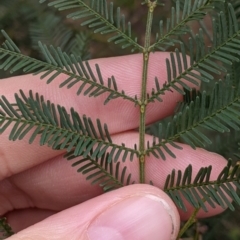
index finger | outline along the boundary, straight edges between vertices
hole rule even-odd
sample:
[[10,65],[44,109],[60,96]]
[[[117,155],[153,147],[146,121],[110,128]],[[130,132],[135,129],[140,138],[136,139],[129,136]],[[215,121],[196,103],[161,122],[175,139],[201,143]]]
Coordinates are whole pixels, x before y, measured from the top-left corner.
[[[107,95],[103,94],[96,98],[87,97],[82,94],[78,96],[76,93],[80,84],[76,84],[69,89],[65,88],[59,88],[59,85],[67,78],[65,74],[61,74],[50,84],[46,85],[45,80],[40,81],[40,75],[35,76],[31,75],[25,75],[6,79],[1,81],[1,85],[2,95],[13,101],[14,94],[21,89],[27,94],[31,90],[35,93],[37,92],[45,97],[45,99],[58,104],[64,106],[68,109],[72,107],[81,115],[85,114],[93,119],[99,118],[102,122],[107,123],[109,130],[112,134],[129,130],[134,129],[138,127],[139,109],[134,107],[134,103],[121,98],[111,100],[107,105],[103,105]],[[94,70],[96,62],[100,67],[105,85],[107,85],[108,77],[114,76],[117,83],[119,92],[123,90],[127,95],[132,97],[136,96],[140,99],[142,84],[142,75],[143,61],[141,53],[128,56],[107,58],[90,60],[89,63]],[[148,111],[146,115],[146,123],[148,124],[161,119],[173,113],[176,103],[182,99],[182,95],[174,91],[166,91],[161,97],[164,102],[155,102],[148,105]],[[167,80],[167,75],[165,59],[169,57],[169,53],[163,52],[150,55],[148,73],[147,92],[150,94],[155,87],[155,77],[157,77],[161,87]],[[193,85],[190,82],[191,88]]]
[[[114,134],[137,128],[138,126],[139,110],[133,103],[120,98],[112,100],[104,107],[103,102],[106,96],[99,96],[98,99],[86,97],[82,95],[76,96],[77,85],[69,89],[64,88],[59,89],[59,84],[67,77],[63,75],[58,76],[48,87],[44,81],[39,81],[39,76],[26,75],[24,76],[14,77],[0,81],[2,93],[10,102],[14,101],[14,94],[21,89],[26,93],[30,90],[44,96],[46,100],[65,106],[67,110],[72,107],[81,115],[85,114],[93,120],[97,118],[101,119],[101,123],[107,123],[110,134]],[[28,139],[16,142],[10,144],[8,139],[10,128],[1,135],[0,155],[2,155],[1,162],[2,167],[0,171],[0,179],[4,177],[9,176],[32,167],[58,155],[62,153],[40,145],[36,140],[30,147],[25,150],[28,143]],[[139,95],[141,91],[142,65],[142,55],[138,54],[135,55],[93,60],[89,62],[92,66],[97,62],[101,69],[103,77],[106,80],[109,76],[114,75],[118,83],[119,91],[124,90],[126,94],[132,96]],[[162,96],[163,102],[155,102],[148,105],[146,117],[146,122],[149,123],[160,119],[172,113],[176,104],[182,97],[177,91],[172,92],[168,91]],[[165,62],[165,58],[169,56],[169,53],[156,53],[151,55],[149,62],[148,79],[148,93],[155,87],[154,79],[157,75],[161,86],[166,81],[167,77]]]

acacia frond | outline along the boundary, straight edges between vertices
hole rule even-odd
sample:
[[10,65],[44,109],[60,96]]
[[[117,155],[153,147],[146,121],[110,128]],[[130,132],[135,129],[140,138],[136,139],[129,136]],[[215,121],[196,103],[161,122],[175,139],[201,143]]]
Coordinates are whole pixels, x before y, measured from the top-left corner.
[[0,218],[0,240],[6,239],[14,234],[11,228],[7,222],[7,219],[5,218]]
[[[94,1],[96,0],[91,0],[89,6],[86,1],[76,0],[71,1],[65,0],[49,0],[48,6],[52,6],[56,8],[60,11],[68,10],[67,18],[71,18],[73,20],[84,19],[80,26],[88,26],[91,30],[92,28],[94,33],[107,34],[113,35],[109,38],[108,37],[108,42],[113,42],[116,44],[120,44],[122,48],[132,47],[132,51],[136,50],[142,51],[143,47],[138,44],[137,39],[132,39],[131,27],[131,23],[129,21],[126,28],[125,17],[121,12],[119,6],[117,9],[116,19],[114,21],[114,11],[113,2],[108,5],[106,0],[102,0]],[[46,2],[48,0],[40,0],[40,3]],[[71,11],[71,13],[68,12]]]
[[202,167],[198,172],[195,178],[193,180],[192,171],[192,166],[190,165],[186,168],[184,172],[178,170],[177,174],[175,169],[172,170],[172,173],[167,176],[164,188],[164,191],[167,193],[177,206],[185,211],[187,211],[184,201],[189,203],[195,208],[202,208],[206,213],[208,210],[205,204],[208,203],[213,209],[218,205],[225,209],[225,208],[229,207],[232,211],[235,210],[233,205],[231,202],[232,200],[240,206],[240,198],[237,194],[234,188],[234,184],[240,190],[240,166],[238,165],[231,167],[231,161],[229,161],[227,166],[221,171],[216,180],[210,180],[211,176],[212,166],[206,167]]
[[77,33],[63,22],[61,17],[57,16],[51,12],[41,13],[41,14],[36,21],[30,24],[29,33],[32,41],[32,45],[34,49],[39,50],[39,40],[43,44],[50,45],[61,48],[62,51],[68,54],[72,54],[72,53],[76,56],[80,56],[84,60],[89,58],[88,46],[89,40],[89,36],[85,33],[81,32]]
[[153,155],[158,157],[161,156],[164,160],[166,157],[160,147],[163,147],[170,156],[175,157],[171,150],[165,145],[168,143],[175,147],[177,147],[174,141],[181,139],[195,149],[196,146],[205,147],[209,144],[211,144],[211,141],[199,128],[211,129],[220,133],[228,132],[232,129],[236,130],[240,130],[240,114],[239,110],[240,104],[240,84],[237,86],[233,86],[230,80],[230,76],[228,74],[225,80],[217,82],[213,92],[209,98],[204,90],[201,96],[197,96],[195,101],[193,101],[189,104],[184,104],[179,110],[180,112],[174,115],[172,121],[168,122],[165,133],[163,133],[163,127],[161,123],[159,126],[158,142],[154,139],[152,146],[147,151],[148,154],[152,153]]
[[7,71],[8,70],[12,73],[18,70],[21,70],[25,73],[32,73],[36,75],[41,73],[41,79],[47,78],[47,84],[51,83],[56,78],[61,74],[65,74],[66,78],[60,85],[60,87],[65,87],[70,88],[77,84],[80,85],[77,91],[77,95],[82,93],[87,96],[92,97],[97,97],[105,93],[109,93],[104,102],[106,105],[110,100],[121,97],[136,103],[136,99],[126,95],[124,91],[119,92],[117,84],[114,76],[108,78],[108,84],[104,83],[100,68],[97,63],[94,70],[98,73],[94,74],[92,69],[87,61],[83,62],[80,56],[75,56],[74,54],[68,55],[59,48],[55,49],[52,45],[49,50],[47,46],[39,42],[40,49],[46,60],[45,62],[23,55],[16,45],[4,31],[2,31],[3,35],[5,36],[6,40],[0,49],[0,59],[3,63],[0,65],[0,69]]
[[[152,90],[151,96],[148,97],[148,102],[152,102],[155,100],[162,101],[160,96],[173,89],[177,91],[181,94],[184,94],[183,88],[190,90],[192,89],[185,83],[188,82],[197,85],[201,82],[208,82],[213,80],[216,74],[220,75],[227,72],[227,68],[222,65],[230,65],[234,62],[240,62],[240,57],[236,55],[240,55],[240,38],[239,40],[240,30],[238,30],[238,24],[231,4],[228,4],[228,17],[222,12],[218,15],[218,19],[213,19],[213,47],[205,48],[203,32],[200,28],[199,34],[196,35],[195,39],[196,51],[195,51],[193,39],[189,38],[190,61],[187,61],[187,54],[184,45],[180,42],[180,51],[177,47],[174,53],[170,53],[170,59],[166,59],[167,73],[168,79],[161,89],[161,87],[157,78],[155,80],[156,88]],[[229,19],[227,24],[226,17]]]
[[125,166],[120,170],[121,163],[114,164],[108,161],[109,153],[104,153],[101,157],[93,159],[89,156],[82,158],[74,155],[74,150],[64,156],[69,160],[78,160],[71,165],[74,167],[78,167],[77,171],[81,173],[86,176],[86,180],[90,180],[92,185],[97,184],[102,187],[105,192],[113,190],[122,187],[126,185],[134,184],[134,181],[131,181],[131,173],[129,174],[126,173],[127,167]]
[[[158,50],[165,51],[167,46],[173,46],[177,43],[180,41],[176,39],[176,36],[183,35],[190,31],[185,24],[191,21],[203,19],[207,13],[207,9],[208,10],[213,8],[215,2],[224,2],[224,0],[214,0],[210,1],[206,0],[185,0],[184,2],[180,0],[176,0],[176,8],[172,7],[171,16],[166,22],[166,26],[164,29],[164,22],[161,20],[159,24],[159,32],[156,36],[156,42],[150,46],[150,50]],[[180,7],[182,4],[182,13]]]
[[54,149],[66,149],[67,153],[74,149],[75,156],[80,155],[84,157],[88,156],[92,150],[91,158],[100,157],[107,151],[109,151],[108,162],[112,161],[117,162],[121,153],[125,156],[121,159],[125,161],[130,154],[130,161],[137,154],[137,150],[127,148],[124,144],[118,145],[113,143],[106,124],[102,124],[98,118],[96,121],[96,128],[92,120],[85,115],[81,118],[77,112],[72,107],[69,113],[64,107],[58,105],[56,109],[54,104],[49,101],[45,102],[43,97],[36,94],[35,98],[30,90],[29,97],[27,97],[21,90],[19,95],[15,94],[16,103],[11,103],[3,96],[1,97],[0,102],[1,109],[0,114],[0,121],[1,125],[0,130],[0,134],[3,133],[11,124],[11,131],[9,135],[9,140],[22,140],[27,134],[31,134],[29,139],[29,143],[32,143],[39,134],[40,136],[40,145],[47,145]]

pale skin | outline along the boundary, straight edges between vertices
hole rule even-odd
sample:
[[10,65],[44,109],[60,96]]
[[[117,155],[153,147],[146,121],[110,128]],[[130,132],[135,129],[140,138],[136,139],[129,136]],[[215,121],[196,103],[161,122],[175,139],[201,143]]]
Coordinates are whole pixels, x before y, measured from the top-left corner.
[[[63,152],[55,151],[45,146],[39,146],[38,139],[29,147],[28,137],[21,141],[12,142],[8,141],[9,129],[0,136],[0,216],[6,216],[13,230],[18,233],[8,239],[14,240],[19,239],[33,239],[37,240],[48,239],[101,239],[105,233],[104,239],[160,239],[175,239],[179,231],[180,219],[187,219],[191,214],[193,209],[189,206],[187,214],[178,210],[166,194],[158,188],[163,187],[166,176],[171,172],[172,168],[183,170],[191,163],[195,174],[200,167],[213,165],[212,179],[215,179],[227,162],[224,158],[216,154],[200,149],[194,150],[189,146],[182,144],[183,150],[172,149],[178,159],[173,159],[168,156],[166,162],[151,156],[146,158],[146,182],[152,180],[157,187],[153,187],[146,184],[129,186],[103,195],[100,187],[91,185],[81,174],[77,173],[75,168],[70,167],[71,163],[63,159]],[[138,125],[139,109],[132,103],[120,98],[112,101],[104,107],[102,103],[105,97],[91,98],[75,95],[77,86],[69,90],[65,88],[58,89],[59,84],[65,76],[61,76],[48,86],[44,80],[39,80],[39,76],[26,75],[24,76],[14,77],[0,81],[1,95],[6,96],[9,101],[14,100],[14,94],[21,89],[27,94],[30,89],[43,95],[46,99],[64,106],[68,109],[73,106],[80,115],[85,114],[93,119],[100,118],[102,123],[107,123],[114,142],[119,143],[124,142],[127,146],[132,147],[138,142],[138,135],[134,130]],[[93,60],[89,62],[92,66],[97,62],[101,69],[105,80],[113,74],[116,78],[119,89],[132,96],[140,94],[141,78],[142,56],[138,55]],[[181,94],[174,92],[165,92],[162,103],[156,102],[148,106],[146,122],[150,123],[172,114],[176,103],[182,99]],[[148,80],[148,93],[154,86],[154,77],[157,76],[162,86],[166,78],[165,59],[169,53],[154,54],[150,57]],[[132,162],[125,161],[136,182],[138,181],[138,158]],[[203,217],[215,215],[223,211],[219,206],[206,213],[200,211],[198,216]],[[150,211],[147,216],[131,212],[138,204]],[[155,216],[156,229],[145,230],[150,226],[141,226]],[[121,224],[128,213],[128,219],[136,219],[129,228]],[[110,215],[115,217],[110,223],[101,217],[108,210]],[[164,234],[161,230],[158,236],[155,231],[159,226],[163,226]],[[159,203],[159,214],[154,215],[152,211],[156,211]],[[140,233],[142,228],[149,238]],[[130,206],[130,210],[125,214],[124,210]],[[143,203],[143,198],[148,200]],[[145,137],[150,140],[150,136]]]

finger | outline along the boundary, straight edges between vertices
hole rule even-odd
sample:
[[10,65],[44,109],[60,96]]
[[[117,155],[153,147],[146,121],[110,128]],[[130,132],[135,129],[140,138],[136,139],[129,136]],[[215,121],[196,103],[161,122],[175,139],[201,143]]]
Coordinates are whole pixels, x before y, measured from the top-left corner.
[[[61,155],[37,167],[33,168],[4,180],[0,184],[0,200],[2,196],[0,208],[0,216],[17,209],[22,209],[31,207],[35,207],[41,209],[48,209],[54,211],[60,211],[102,194],[101,188],[97,185],[91,185],[90,181],[86,181],[86,177],[94,172],[84,175],[80,174],[75,171],[83,165],[79,165],[75,168],[71,168],[71,164],[79,160],[78,158],[67,162]],[[184,171],[190,163],[193,167],[193,173],[192,180],[196,175],[198,170],[203,167],[213,166],[211,176],[211,180],[215,180],[223,168],[226,164],[226,160],[220,155],[203,150],[205,149],[198,148],[195,150],[184,144],[179,144],[184,149],[180,150],[169,147],[176,156],[176,160],[167,155],[166,160],[157,159],[152,156],[146,157],[146,183],[153,181],[154,185],[163,189],[167,176],[173,169]],[[137,158],[134,158],[132,162],[128,160],[120,165],[122,169],[125,165],[127,168],[126,177],[130,172],[132,175],[132,181],[139,182],[139,163]],[[118,143],[124,139],[129,147],[133,147],[138,138],[137,132],[128,132],[114,136],[114,141]],[[207,204],[206,205],[210,212],[207,213],[200,211],[199,217],[214,215],[223,211],[219,206],[213,209]],[[182,219],[186,219],[191,215],[193,208],[187,205],[187,213],[181,212]],[[151,140],[151,136],[146,136],[146,140]]]
[[[129,130],[138,127],[139,109],[134,107],[134,103],[120,98],[111,101],[105,107],[103,103],[107,95],[107,93],[97,98],[89,98],[82,95],[78,96],[75,94],[79,86],[78,84],[69,89],[63,88],[59,88],[59,84],[67,77],[63,74],[55,78],[57,79],[47,86],[44,80],[40,81],[40,75],[35,76],[27,75],[10,78],[5,80],[1,80],[1,85],[2,93],[9,99],[13,99],[14,93],[18,92],[21,88],[26,94],[31,89],[34,93],[38,92],[40,95],[44,95],[45,99],[50,100],[54,103],[57,103],[64,106],[68,109],[72,106],[81,115],[85,114],[93,119],[99,118],[103,122],[108,124],[111,133],[115,133]],[[132,97],[136,95],[140,97],[142,85],[142,70],[143,62],[141,53],[129,56],[108,58],[93,60],[88,61],[93,68],[97,62],[100,67],[106,84],[109,77],[113,75],[115,76],[119,89],[119,91],[124,90],[126,94]],[[157,102],[149,104],[146,121],[149,123],[160,119],[167,116],[172,113],[175,107],[176,103],[182,99],[182,95],[175,91],[165,91],[165,94],[160,96],[164,101],[161,103]],[[148,77],[147,92],[150,93],[155,86],[155,77],[158,77],[161,87],[167,81],[167,76],[165,59],[169,57],[169,53],[155,53],[151,55],[149,62]],[[188,85],[194,86],[190,82]]]
[[14,233],[16,233],[34,224],[39,222],[56,213],[56,212],[49,210],[40,209],[34,208],[30,208],[26,209],[23,209],[14,211],[7,214],[6,215],[8,223],[11,223],[11,225],[10,225]]
[[[92,118],[93,122],[97,118],[101,119],[101,123],[107,123],[111,134],[124,131],[131,129],[135,129],[138,125],[139,120],[139,109],[131,102],[121,99],[116,99],[105,106],[102,104],[104,96],[98,99],[75,95],[77,86],[70,89],[59,89],[58,86],[61,83],[64,76],[62,75],[52,83],[48,85],[43,81],[39,81],[39,76],[26,75],[3,80],[1,80],[0,84],[2,92],[10,101],[13,100],[14,93],[21,89],[25,92],[31,89],[36,92],[45,96],[45,99],[64,106],[68,109],[73,106],[79,113],[81,117],[84,114]],[[55,157],[61,153],[53,150],[44,146],[39,146],[39,138],[36,139],[32,145],[28,147],[29,134],[23,140],[9,143],[10,126],[1,136],[1,140],[0,153],[1,159],[0,180],[7,177],[35,166],[51,158]],[[128,94],[132,96],[139,95],[141,88],[141,82],[142,56],[138,54],[135,55],[95,60],[89,61],[93,66],[97,61],[101,67],[104,80],[114,74],[119,83],[119,90],[123,90]],[[162,95],[163,103],[156,102],[148,105],[146,119],[147,123],[153,122],[166,116],[172,113],[176,103],[183,97],[177,92],[166,91],[165,95]],[[156,53],[151,55],[149,64],[148,79],[148,91],[151,91],[154,86],[154,79],[156,75],[159,79],[161,86],[166,79],[166,73],[165,58],[169,56],[169,53],[164,53],[158,54]]]
[[180,222],[178,213],[176,208],[168,196],[160,190],[154,187],[147,185],[132,185],[100,196],[84,203],[61,212],[50,217],[28,228],[9,238],[9,240],[34,238],[35,240],[46,239],[56,239],[101,240],[128,240],[137,239],[141,240],[148,239],[155,240],[163,239],[167,240],[176,239],[179,230]]

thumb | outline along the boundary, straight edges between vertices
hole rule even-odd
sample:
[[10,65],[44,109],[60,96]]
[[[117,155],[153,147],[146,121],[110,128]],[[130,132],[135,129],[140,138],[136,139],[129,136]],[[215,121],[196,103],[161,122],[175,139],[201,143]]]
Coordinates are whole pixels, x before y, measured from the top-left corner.
[[168,196],[161,190],[149,185],[139,184],[129,186],[110,192],[58,213],[8,238],[9,240],[30,239],[41,240],[45,239],[52,240],[50,239],[93,240],[130,240],[134,239],[143,240],[148,239],[155,240],[163,239],[165,240],[176,239],[179,230],[180,222],[180,218],[177,210],[175,206]]

